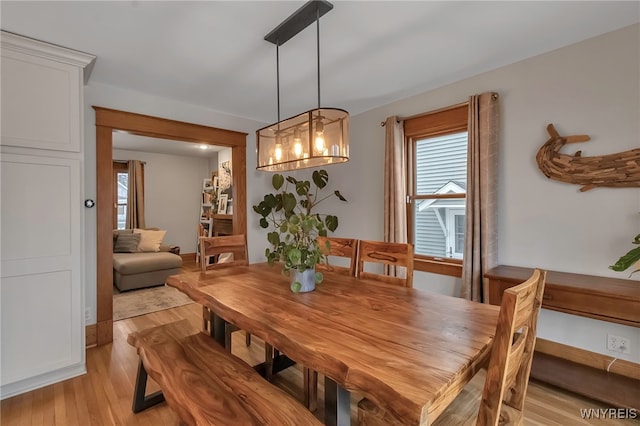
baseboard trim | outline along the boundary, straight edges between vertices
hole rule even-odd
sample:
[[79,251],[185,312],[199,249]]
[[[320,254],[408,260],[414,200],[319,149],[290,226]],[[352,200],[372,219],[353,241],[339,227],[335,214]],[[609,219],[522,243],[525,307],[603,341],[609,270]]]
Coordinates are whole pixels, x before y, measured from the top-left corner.
[[7,384],[0,385],[0,399],[4,400],[4,399],[24,393],[66,380],[81,375],[86,374],[86,364],[82,362],[50,372],[21,380]]
[[538,338],[536,342],[535,350],[542,353],[571,361],[575,363],[584,365],[605,371],[610,364],[609,372],[638,380],[640,380],[640,365],[629,361],[617,359],[612,365],[611,362],[616,358],[605,355],[570,346],[547,340]]
[[90,324],[85,327],[85,334],[86,348],[89,348],[97,346],[97,325],[95,324]]
[[194,253],[181,253],[180,256],[183,260],[189,261],[193,261],[195,259],[196,255],[195,251]]

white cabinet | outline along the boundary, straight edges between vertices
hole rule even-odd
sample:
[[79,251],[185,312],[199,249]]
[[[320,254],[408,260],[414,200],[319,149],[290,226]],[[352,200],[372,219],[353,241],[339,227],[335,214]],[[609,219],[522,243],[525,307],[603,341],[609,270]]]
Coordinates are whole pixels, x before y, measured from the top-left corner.
[[2,116],[0,201],[2,206],[0,225],[1,246],[0,307],[0,395],[2,399],[85,373],[85,344],[83,268],[82,144],[83,128],[83,70],[94,61],[95,57],[1,31]]
[[81,152],[83,69],[95,57],[11,34],[2,31],[1,36],[2,48],[1,145],[76,152]]

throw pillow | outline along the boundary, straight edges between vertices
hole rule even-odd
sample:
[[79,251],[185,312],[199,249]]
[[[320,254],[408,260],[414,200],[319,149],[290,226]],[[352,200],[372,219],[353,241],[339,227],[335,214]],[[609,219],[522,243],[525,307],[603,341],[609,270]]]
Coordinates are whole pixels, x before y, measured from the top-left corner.
[[128,253],[137,252],[140,241],[140,234],[136,234],[132,233],[131,234],[123,233],[119,234],[114,247],[114,253]]
[[140,242],[138,246],[138,251],[147,252],[160,252],[160,246],[166,233],[166,230],[151,230],[135,229],[134,234],[140,235]]

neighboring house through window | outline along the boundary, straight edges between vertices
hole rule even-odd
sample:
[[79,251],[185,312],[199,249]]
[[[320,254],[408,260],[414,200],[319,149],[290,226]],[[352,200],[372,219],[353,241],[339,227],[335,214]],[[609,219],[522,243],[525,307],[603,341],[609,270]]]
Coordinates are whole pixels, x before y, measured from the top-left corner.
[[415,269],[424,271],[461,276],[465,236],[465,210],[467,177],[468,105],[464,104],[405,120],[404,127],[408,157],[407,172],[408,205],[408,240],[414,244],[415,258]]

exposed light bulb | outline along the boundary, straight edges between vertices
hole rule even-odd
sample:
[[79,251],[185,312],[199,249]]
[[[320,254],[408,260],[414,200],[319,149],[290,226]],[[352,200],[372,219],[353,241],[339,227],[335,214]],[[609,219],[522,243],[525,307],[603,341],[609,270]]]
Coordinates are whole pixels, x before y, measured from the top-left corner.
[[300,158],[301,155],[303,150],[300,136],[300,132],[298,128],[295,128],[294,133],[294,153],[297,158]]
[[322,122],[320,116],[317,121],[316,128],[315,147],[316,151],[320,152],[321,153],[324,151],[325,147],[324,132],[323,134],[324,128],[324,126]]
[[276,144],[274,153],[276,161],[279,162],[282,158],[282,148],[281,144]]
[[294,143],[294,153],[298,159],[301,155],[303,150],[301,142],[298,139],[298,141]]

